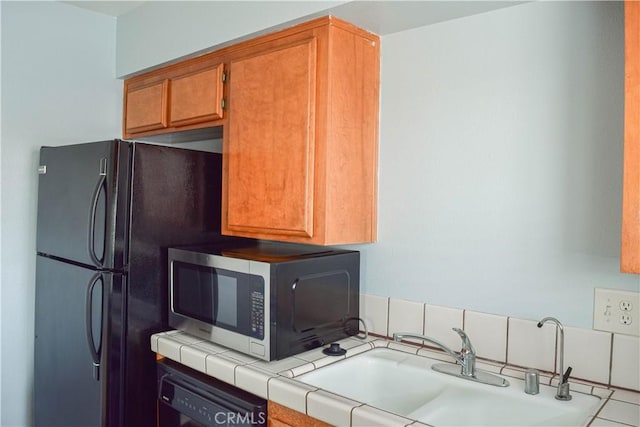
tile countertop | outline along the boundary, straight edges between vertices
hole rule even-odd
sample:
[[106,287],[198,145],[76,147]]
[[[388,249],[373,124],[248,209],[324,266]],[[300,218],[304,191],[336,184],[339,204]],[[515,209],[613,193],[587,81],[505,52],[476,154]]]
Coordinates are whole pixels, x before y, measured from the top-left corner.
[[[370,426],[374,425],[395,426],[426,426],[426,424],[387,412],[297,381],[295,377],[335,362],[378,347],[387,347],[449,362],[453,360],[443,352],[426,348],[403,344],[380,338],[371,337],[366,340],[348,338],[340,341],[341,346],[347,350],[346,356],[326,356],[320,348],[278,361],[266,362],[189,335],[180,331],[168,331],[151,336],[151,349],[158,354],[257,395],[333,425],[342,426]],[[592,394],[600,397],[602,402],[586,425],[590,426],[640,426],[640,393],[606,387],[578,380],[571,380],[571,391]],[[508,377],[523,379],[524,369],[478,360],[478,368]],[[541,382],[553,385],[558,383],[549,376],[541,375]]]

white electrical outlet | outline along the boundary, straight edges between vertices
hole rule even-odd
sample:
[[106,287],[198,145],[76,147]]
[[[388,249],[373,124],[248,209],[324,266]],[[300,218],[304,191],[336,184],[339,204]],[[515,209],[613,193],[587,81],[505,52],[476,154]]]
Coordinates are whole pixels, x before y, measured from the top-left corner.
[[640,336],[640,293],[636,292],[611,289],[596,288],[594,296],[594,312],[593,329],[611,332]]

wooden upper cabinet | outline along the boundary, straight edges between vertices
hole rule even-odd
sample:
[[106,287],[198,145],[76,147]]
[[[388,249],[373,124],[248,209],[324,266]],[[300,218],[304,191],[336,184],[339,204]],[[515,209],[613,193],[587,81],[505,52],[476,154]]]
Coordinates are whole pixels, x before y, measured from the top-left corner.
[[124,118],[123,133],[125,138],[173,132],[220,125],[223,118],[224,76],[224,64],[219,61],[212,61],[207,58],[197,58],[131,78],[125,81],[124,90]]
[[621,257],[621,271],[631,273],[640,273],[640,1],[625,1],[625,80],[624,159],[622,236]]
[[222,99],[223,95],[223,64],[219,64],[214,67],[177,77],[170,80],[171,99],[170,106],[170,126],[182,126],[196,123],[222,119],[223,115]]
[[261,233],[308,238],[313,237],[315,134],[316,38],[309,38],[283,47],[267,49],[257,55],[230,61],[230,73],[233,77],[230,89],[230,99],[229,114],[232,119],[228,127],[227,216],[227,230],[239,233]]
[[222,233],[230,235],[316,244],[343,244],[375,241],[377,228],[377,164],[379,88],[379,38],[335,18],[322,18],[238,46],[230,56],[229,63],[227,124],[224,131]]
[[287,29],[234,44],[213,52],[132,77],[124,82],[123,138],[143,137],[216,126],[223,130],[222,234],[323,245],[374,242],[377,237],[377,185],[379,86],[379,37],[333,17],[323,17]]
[[161,81],[135,88],[131,90],[126,94],[125,101],[125,108],[126,114],[124,124],[125,130],[125,134],[130,134],[156,130],[165,128],[167,124],[168,80],[161,80]]

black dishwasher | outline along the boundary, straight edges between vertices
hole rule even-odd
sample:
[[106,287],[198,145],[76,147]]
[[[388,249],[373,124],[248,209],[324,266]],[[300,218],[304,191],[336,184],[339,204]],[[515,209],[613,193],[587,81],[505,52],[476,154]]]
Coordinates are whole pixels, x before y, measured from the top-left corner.
[[266,400],[211,377],[167,359],[157,360],[158,392],[158,427],[190,427],[205,426],[209,427],[230,426],[266,426],[267,420],[267,404]]

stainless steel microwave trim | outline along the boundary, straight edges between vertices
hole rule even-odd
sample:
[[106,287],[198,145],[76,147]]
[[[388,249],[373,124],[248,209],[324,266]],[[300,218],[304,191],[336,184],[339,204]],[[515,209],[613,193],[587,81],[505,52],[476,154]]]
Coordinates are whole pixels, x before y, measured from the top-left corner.
[[[169,302],[170,308],[169,319],[170,325],[191,334],[221,345],[244,352],[258,358],[269,361],[271,344],[268,326],[271,322],[270,304],[268,298],[271,294],[270,271],[270,264],[263,262],[201,253],[169,247]],[[175,311],[174,298],[174,265],[175,261],[202,266],[261,276],[264,280],[263,319],[265,333],[263,339],[250,337],[212,325],[202,321],[181,315]]]

